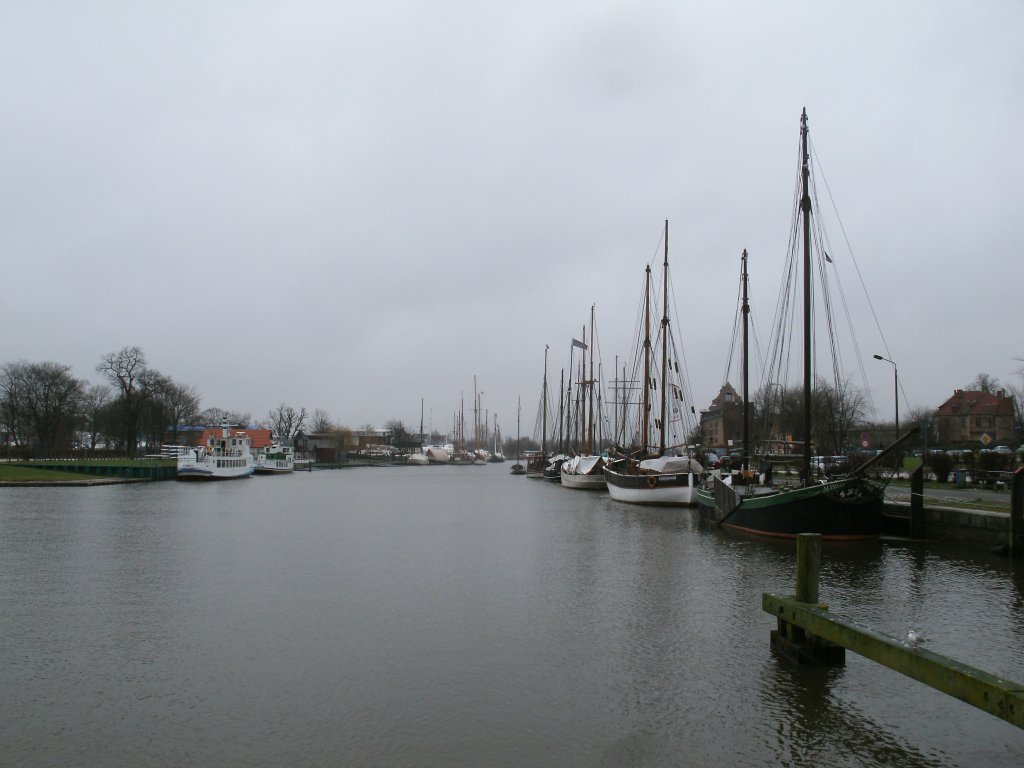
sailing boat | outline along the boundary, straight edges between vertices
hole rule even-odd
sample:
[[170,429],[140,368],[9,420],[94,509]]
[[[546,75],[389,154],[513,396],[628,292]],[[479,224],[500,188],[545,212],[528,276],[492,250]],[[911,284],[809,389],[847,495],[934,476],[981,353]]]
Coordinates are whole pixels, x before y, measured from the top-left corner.
[[517,429],[516,452],[516,462],[510,469],[510,473],[514,475],[522,475],[526,474],[526,468],[519,462],[520,456],[520,441],[521,437],[520,432],[521,399],[521,397],[517,402]]
[[[660,365],[653,360],[650,316],[651,302],[651,270],[648,264],[645,273],[644,323],[642,347],[643,378],[638,451],[605,466],[604,475],[610,495],[614,500],[647,505],[691,505],[695,503],[695,491],[703,467],[690,456],[670,455],[684,446],[680,443],[670,446],[667,441],[675,426],[681,428],[686,410],[683,406],[682,389],[678,380],[670,381],[670,368],[678,375],[678,364],[669,355],[670,320],[669,315],[668,226],[666,219],[664,234],[663,291],[661,329],[661,354]],[[659,391],[660,417],[655,419],[654,426],[659,436],[656,449],[652,451],[650,417],[652,392]],[[658,369],[659,377],[651,376],[654,368]]]
[[528,478],[539,479],[544,479],[547,462],[547,420],[548,398],[548,383],[547,379],[548,365],[548,346],[545,345],[544,372],[541,399],[541,449],[539,453],[534,453],[529,456],[527,463],[526,474]]
[[417,466],[424,466],[430,463],[424,443],[423,423],[424,421],[424,401],[421,397],[421,417],[419,434],[420,438],[420,446],[418,451],[409,455],[407,459],[407,464]]
[[563,368],[559,389],[558,434],[557,452],[548,458],[543,470],[543,478],[549,482],[560,483],[561,479],[561,465],[569,458],[565,452],[565,438],[566,434],[565,421],[569,410],[567,404],[569,397],[567,388],[564,401],[561,395],[565,384],[565,372]]
[[495,413],[494,416],[493,450],[487,460],[490,463],[504,463],[506,459],[502,451],[502,442],[500,430],[498,426],[498,417]]
[[[812,441],[812,305],[811,276],[812,268],[811,205],[807,115],[804,109],[801,118],[801,192],[794,217],[802,226],[803,356],[803,416],[801,472],[799,485],[780,487],[755,483],[746,465],[749,449],[748,426],[744,426],[744,472],[739,478],[711,476],[696,496],[703,516],[725,527],[775,537],[791,537],[804,532],[818,532],[826,539],[863,539],[876,537],[881,533],[884,483],[864,475],[865,464],[847,476],[813,481],[811,469]],[[748,408],[746,358],[744,364],[744,407]],[[744,251],[744,303],[746,299],[746,260]],[[744,332],[746,336],[747,307],[744,307]],[[892,444],[889,450],[900,444],[901,440]]]
[[474,448],[472,452],[472,465],[477,466],[484,466],[487,462],[488,454],[481,446],[481,420],[480,416],[481,410],[481,399],[482,393],[478,393],[476,377],[474,374]]
[[[594,353],[595,341],[594,308],[592,305],[590,324],[591,329],[589,346],[587,342],[586,327],[583,328],[582,341],[573,340],[571,350],[577,347],[581,348],[584,359],[581,363],[577,393],[578,409],[579,446],[580,452],[563,462],[560,469],[562,486],[574,489],[585,489],[604,490],[608,487],[603,474],[605,459],[594,451],[595,431],[595,402]],[[589,376],[585,376],[586,358],[589,350]],[[598,399],[596,418],[600,424],[600,404]]]

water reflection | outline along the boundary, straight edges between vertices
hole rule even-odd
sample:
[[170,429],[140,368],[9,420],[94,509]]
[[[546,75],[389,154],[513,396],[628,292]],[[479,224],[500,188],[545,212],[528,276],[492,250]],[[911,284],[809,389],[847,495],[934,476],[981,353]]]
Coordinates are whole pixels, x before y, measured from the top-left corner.
[[[315,473],[204,486],[164,484],[86,489],[0,489],[0,618],[5,644],[0,715],[16,735],[0,745],[0,763],[100,764],[569,766],[618,765],[1018,765],[1024,739],[1018,730],[851,654],[845,669],[822,672],[790,669],[768,650],[773,618],[759,609],[762,591],[792,593],[795,565],[792,543],[763,541],[705,526],[693,512],[634,508],[600,496],[510,476],[498,467],[412,468]],[[939,651],[1023,680],[1021,574],[999,559],[953,547],[884,542],[823,548],[822,596],[831,609],[894,634],[913,623],[931,636]]]

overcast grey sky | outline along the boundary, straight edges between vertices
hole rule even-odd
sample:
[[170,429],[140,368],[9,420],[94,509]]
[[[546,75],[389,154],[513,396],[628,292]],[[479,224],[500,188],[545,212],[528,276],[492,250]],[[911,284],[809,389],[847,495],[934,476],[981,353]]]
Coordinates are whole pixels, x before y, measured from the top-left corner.
[[[787,240],[800,110],[806,106],[815,147],[885,338],[865,315],[859,339],[878,417],[892,419],[892,368],[869,357],[876,351],[897,361],[908,406],[936,406],[982,371],[1017,385],[1022,364],[1020,211],[1024,198],[1024,2],[548,2],[140,1],[0,0],[0,251],[3,267],[0,360],[59,361],[90,381],[102,355],[130,344],[142,347],[151,366],[202,393],[203,404],[265,417],[279,403],[325,410],[348,427],[398,418],[415,427],[424,398],[429,426],[446,430],[464,392],[468,408],[476,375],[484,406],[514,435],[516,398],[523,396],[523,433],[531,432],[547,343],[555,379],[594,303],[604,364],[629,354],[644,266],[654,256],[668,218],[675,289],[685,299],[679,324],[697,408],[707,407],[724,379],[740,252],[749,249],[754,315],[770,321]],[[861,292],[850,257],[835,254],[852,305]]]

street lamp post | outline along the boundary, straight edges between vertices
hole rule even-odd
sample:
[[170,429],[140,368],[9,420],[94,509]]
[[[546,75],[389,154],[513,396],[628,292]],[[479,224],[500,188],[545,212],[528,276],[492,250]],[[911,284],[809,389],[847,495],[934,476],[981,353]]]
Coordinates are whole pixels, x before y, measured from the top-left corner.
[[896,362],[877,354],[873,354],[873,358],[887,362],[893,365],[894,373],[894,389],[895,411],[895,425],[896,439],[899,439],[899,415],[898,402],[899,398],[898,377],[898,372]]

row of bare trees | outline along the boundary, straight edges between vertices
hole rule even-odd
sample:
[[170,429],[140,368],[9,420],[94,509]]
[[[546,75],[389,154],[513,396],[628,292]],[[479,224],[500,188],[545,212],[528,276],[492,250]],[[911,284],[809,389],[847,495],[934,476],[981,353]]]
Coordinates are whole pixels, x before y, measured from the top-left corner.
[[192,423],[199,417],[199,396],[196,391],[147,366],[144,354],[139,347],[126,347],[103,357],[95,369],[106,381],[102,384],[93,384],[72,376],[70,366],[52,362],[35,363],[24,361],[7,363],[0,367],[0,424],[9,444],[30,450],[34,456],[46,457],[75,446],[93,448],[102,443],[119,451],[133,453],[140,443],[161,444],[169,430],[175,438],[181,425]]
[[[864,392],[846,382],[834,384],[818,379],[815,384],[814,395],[811,402],[812,441],[819,452],[837,454],[848,450],[850,432],[863,423],[867,406]],[[791,436],[802,440],[803,424],[804,403],[802,387],[776,387],[763,388],[756,395],[754,401],[754,415],[752,422],[761,439],[786,439]]]
[[[97,384],[73,377],[70,366],[52,362],[12,362],[0,365],[0,438],[21,453],[43,459],[74,448],[96,449],[101,446],[119,453],[134,455],[141,445],[158,446],[165,442],[179,442],[183,426],[251,423],[249,415],[216,408],[200,409],[201,397],[194,387],[179,383],[148,365],[144,351],[135,345],[104,355],[95,369],[104,382]],[[290,440],[301,430],[328,434],[338,429],[325,411],[316,410],[310,418],[305,408],[296,409],[283,403],[269,413],[264,425],[279,439]]]
[[[844,454],[855,446],[855,435],[866,428],[868,404],[864,391],[846,382],[834,384],[818,379],[815,384],[812,406],[812,440],[817,451],[826,454]],[[801,387],[786,387],[772,385],[758,391],[752,399],[752,438],[756,446],[766,440],[787,441],[790,437],[802,441],[803,421],[803,395]],[[1018,387],[1001,385],[997,379],[986,373],[979,373],[964,389],[993,393],[1003,388],[1013,396],[1015,423],[1024,424],[1024,391]],[[901,422],[904,433],[911,425],[924,426],[931,420],[936,409],[918,406],[909,409]],[[1024,381],[1024,368],[1019,373]],[[888,428],[895,435],[891,423]]]
[[[105,380],[98,385],[72,376],[70,366],[51,362],[37,363],[22,361],[0,365],[0,438],[23,453],[43,459],[74,448],[96,449],[101,446],[123,454],[136,454],[140,445],[158,446],[165,442],[180,442],[185,425],[251,424],[250,415],[217,408],[200,409],[201,398],[195,388],[177,382],[148,365],[144,351],[135,345],[104,355],[95,370]],[[291,440],[301,431],[323,434],[344,434],[351,431],[335,425],[327,412],[317,408],[311,416],[305,408],[295,408],[283,403],[269,413],[262,426],[270,429],[278,440]]]

